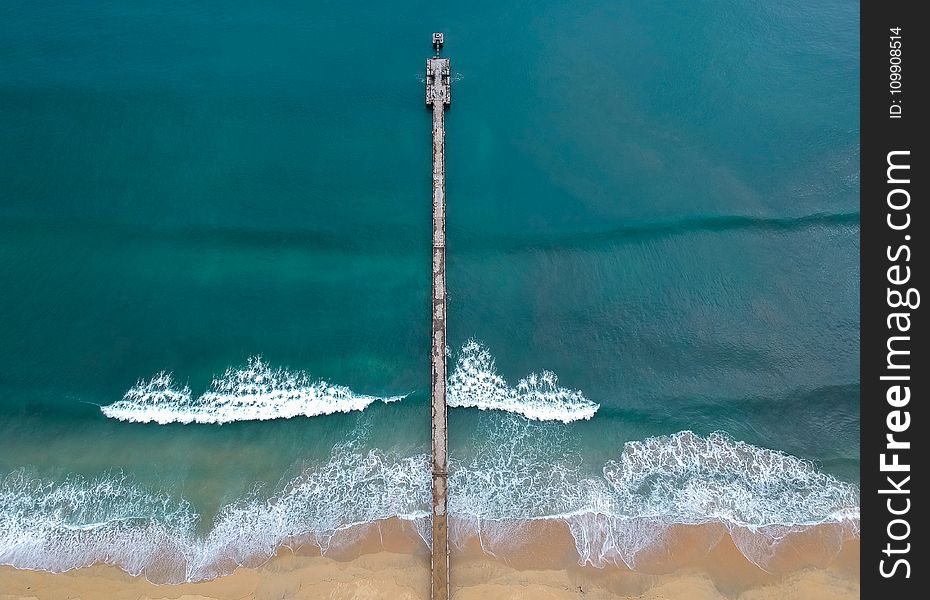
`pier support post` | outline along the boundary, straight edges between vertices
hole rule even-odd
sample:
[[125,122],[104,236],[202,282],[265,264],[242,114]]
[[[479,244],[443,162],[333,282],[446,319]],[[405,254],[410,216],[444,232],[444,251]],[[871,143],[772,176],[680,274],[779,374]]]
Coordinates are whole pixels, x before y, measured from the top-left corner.
[[446,386],[447,379],[446,346],[445,196],[444,129],[444,111],[451,103],[450,84],[451,80],[450,59],[437,56],[443,45],[443,34],[433,33],[433,44],[437,57],[427,59],[426,90],[426,103],[432,110],[432,279],[431,310],[432,326],[431,353],[432,457],[432,531],[431,596],[432,600],[446,600],[450,597],[447,506],[448,494],[447,419]]

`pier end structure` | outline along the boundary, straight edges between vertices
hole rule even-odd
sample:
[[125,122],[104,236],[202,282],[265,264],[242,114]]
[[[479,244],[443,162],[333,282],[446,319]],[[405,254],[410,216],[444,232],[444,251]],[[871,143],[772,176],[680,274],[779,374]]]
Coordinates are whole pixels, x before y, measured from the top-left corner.
[[446,390],[447,377],[445,233],[445,207],[444,112],[451,104],[451,76],[450,59],[438,57],[445,41],[442,33],[434,33],[432,39],[436,56],[426,60],[426,104],[432,111],[432,281],[431,307],[432,329],[431,353],[432,461],[432,531],[431,596],[432,600],[447,600],[450,596],[447,505],[448,507],[448,440]]

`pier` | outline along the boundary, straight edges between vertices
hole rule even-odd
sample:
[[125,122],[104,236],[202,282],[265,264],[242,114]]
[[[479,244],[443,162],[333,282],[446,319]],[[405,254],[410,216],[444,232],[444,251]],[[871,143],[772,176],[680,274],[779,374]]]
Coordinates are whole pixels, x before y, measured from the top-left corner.
[[431,599],[446,600],[450,597],[447,509],[448,494],[447,419],[446,388],[447,377],[446,348],[445,206],[444,111],[451,103],[451,82],[450,59],[439,56],[444,43],[443,33],[434,33],[432,37],[435,56],[426,60],[426,104],[432,111],[432,311],[431,369],[432,445],[432,526]]

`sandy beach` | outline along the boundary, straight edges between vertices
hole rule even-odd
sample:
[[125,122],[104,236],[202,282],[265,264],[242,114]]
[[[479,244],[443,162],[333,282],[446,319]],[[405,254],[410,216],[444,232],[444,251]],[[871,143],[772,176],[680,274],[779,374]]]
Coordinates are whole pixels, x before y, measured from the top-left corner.
[[[812,561],[810,556],[822,556],[816,529],[782,550],[778,568],[770,573],[747,561],[727,535],[708,551],[693,541],[702,537],[691,527],[675,533],[676,544],[635,572],[621,565],[598,568],[577,565],[567,530],[560,532],[558,524],[550,524],[540,531],[549,541],[527,540],[507,555],[491,556],[482,551],[477,538],[452,552],[452,596],[460,600],[606,598],[650,600],[850,600],[859,598],[859,539],[847,539],[832,558]],[[388,521],[377,526],[343,534],[343,539],[324,556],[313,546],[282,550],[263,565],[238,567],[233,573],[210,581],[173,585],[155,585],[142,576],[132,576],[111,565],[95,565],[59,574],[0,567],[0,600],[93,600],[105,598],[115,600],[171,600],[388,599],[415,600],[429,597],[429,554],[410,529],[402,523]]]

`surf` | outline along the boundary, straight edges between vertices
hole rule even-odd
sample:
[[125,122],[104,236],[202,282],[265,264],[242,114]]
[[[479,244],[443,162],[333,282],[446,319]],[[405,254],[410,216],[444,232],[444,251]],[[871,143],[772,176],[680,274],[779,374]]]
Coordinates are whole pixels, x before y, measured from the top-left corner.
[[488,349],[474,340],[469,340],[461,349],[447,388],[447,405],[453,408],[472,408],[510,412],[535,421],[557,421],[565,423],[593,418],[599,408],[598,404],[587,399],[581,391],[561,387],[558,382],[558,376],[552,372],[532,373],[522,379],[513,387],[497,373],[494,359]]
[[356,393],[349,388],[313,378],[306,372],[272,367],[259,356],[252,356],[244,367],[229,367],[223,375],[215,378],[207,391],[193,399],[189,386],[177,384],[171,373],[161,372],[148,380],[140,380],[117,402],[100,408],[106,417],[128,422],[165,424],[174,423],[224,424],[239,421],[260,421],[301,417],[310,417],[363,410],[375,402],[391,403],[401,400],[404,396],[374,396]]
[[[688,431],[629,442],[598,470],[588,468],[571,449],[562,425],[536,422],[501,413],[491,425],[485,442],[466,456],[452,452],[449,477],[451,543],[460,550],[476,538],[484,552],[504,556],[546,522],[556,522],[570,533],[578,563],[600,568],[622,564],[635,569],[646,556],[660,554],[680,527],[696,528],[712,547],[727,532],[747,559],[765,569],[774,563],[785,540],[816,528],[829,527],[822,555],[828,556],[839,540],[859,535],[859,489],[817,469],[810,461],[732,439],[722,432],[703,437]],[[298,475],[270,489],[257,488],[220,508],[207,527],[194,505],[169,490],[153,490],[118,472],[93,478],[70,476],[57,482],[21,468],[0,480],[0,564],[58,572],[104,562],[161,583],[208,580],[228,573],[240,565],[258,565],[284,547],[315,546],[324,554],[336,550],[341,533],[398,518],[417,531],[424,547],[429,547],[430,464],[428,453],[404,455],[368,447],[365,433],[354,432],[354,439],[335,445],[328,460],[304,468]]]
[[[313,378],[306,372],[272,367],[259,356],[252,356],[245,366],[228,368],[222,376],[215,377],[208,390],[195,398],[189,386],[176,381],[172,373],[161,372],[147,380],[140,380],[126,392],[123,398],[100,409],[106,417],[127,422],[167,424],[221,424],[239,421],[260,421],[319,416],[363,410],[375,402],[389,404],[404,399],[404,395],[376,396],[357,393],[348,387]],[[449,407],[509,412],[534,421],[555,421],[566,423],[594,418],[600,406],[586,398],[582,392],[560,386],[558,376],[550,370],[529,374],[513,386],[497,373],[495,361],[489,350],[472,339],[461,347],[455,367],[449,379],[447,401]]]

